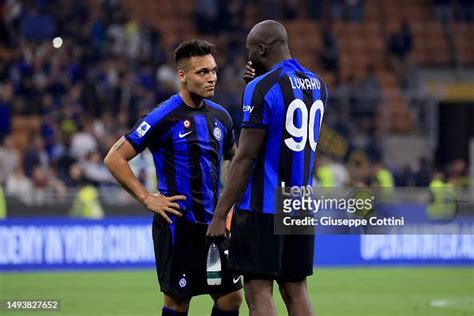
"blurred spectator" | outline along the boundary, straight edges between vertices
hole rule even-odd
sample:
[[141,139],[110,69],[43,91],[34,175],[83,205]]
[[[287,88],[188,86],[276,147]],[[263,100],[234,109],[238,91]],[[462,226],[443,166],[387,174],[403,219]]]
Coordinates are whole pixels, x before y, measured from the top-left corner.
[[125,28],[125,36],[126,41],[125,52],[127,57],[131,60],[136,60],[141,61],[150,60],[154,51],[154,50],[159,43],[160,38],[160,34],[156,31],[146,22],[140,23],[136,21],[127,21]]
[[109,49],[109,52],[114,56],[122,55],[124,53],[126,44],[125,27],[124,27],[126,19],[120,12],[116,12],[114,16],[112,24],[108,26],[107,31],[107,37]]
[[155,172],[153,157],[149,150],[145,150],[141,155],[138,155],[131,160],[130,161],[130,165],[133,172],[137,177],[142,185],[151,191],[156,191],[156,170]]
[[52,169],[45,169],[40,166],[33,167],[31,179],[33,186],[33,198],[34,202],[41,204],[46,202],[50,198],[50,194],[56,194],[60,196],[64,195],[66,192],[66,188],[63,183],[56,178]]
[[128,131],[128,127],[124,124],[118,121],[117,117],[109,113],[105,113],[102,117],[95,120],[93,130],[96,137],[100,145],[101,152],[107,152],[120,136],[124,134]]
[[373,66],[369,65],[367,68],[365,77],[361,79],[357,85],[355,92],[355,104],[351,108],[353,117],[368,131],[375,122],[376,114],[382,97],[381,94],[381,86],[375,74]]
[[83,171],[83,175],[85,179],[88,183],[94,184],[96,186],[102,186],[100,185],[115,183],[113,178],[103,163],[103,159],[98,151],[92,151],[87,154],[83,163],[81,163],[81,168]]
[[356,22],[357,21],[361,21],[363,17],[364,13],[364,0],[331,0],[331,15],[333,19],[337,20],[343,18],[348,21]]
[[92,185],[86,182],[82,182],[79,190],[74,199],[73,204],[69,212],[70,217],[80,218],[95,219],[100,219],[104,217],[104,211],[101,203],[99,197],[99,193],[97,189]]
[[78,131],[72,136],[71,141],[71,153],[74,158],[80,161],[85,158],[88,153],[98,150],[98,145],[96,139],[94,138],[92,126],[90,122],[88,122],[83,125],[79,125]]
[[20,26],[21,16],[24,9],[23,3],[20,1],[5,1],[4,13],[3,17],[7,27],[8,27],[9,38],[13,48],[18,44],[20,39],[18,35],[20,30]]
[[371,167],[371,185],[374,187],[389,189],[392,189],[395,185],[393,176],[391,172],[385,167],[381,161],[374,161]]
[[83,169],[79,164],[73,164],[70,168],[70,174],[71,184],[74,188],[78,189],[71,208],[69,211],[69,216],[82,218],[97,219],[104,217],[104,211],[99,196],[99,192],[93,183],[87,179]]
[[33,191],[33,187],[32,182],[24,173],[22,166],[17,166],[14,171],[7,179],[5,189],[5,193],[16,197],[20,199],[26,203],[30,203],[32,198]]
[[346,167],[340,160],[332,159],[330,166],[333,172],[334,176],[334,183],[335,187],[341,187],[348,186],[350,183],[350,177],[348,171]]
[[458,18],[460,20],[466,22],[474,22],[474,2],[471,0],[458,0],[459,5]]
[[427,208],[427,214],[431,220],[452,220],[456,213],[457,206],[455,200],[455,193],[453,189],[453,185],[449,182],[445,182],[445,176],[441,171],[437,171],[433,173],[432,180],[429,186],[431,193],[431,202]]
[[246,4],[247,0],[219,0],[219,8],[218,25],[219,27],[218,32],[225,31],[232,33],[233,32],[240,32],[243,26],[243,19],[245,15]]
[[194,16],[195,25],[200,33],[207,34],[216,34],[218,30],[217,24],[218,18],[218,5],[217,0],[194,0],[194,10],[195,18]]
[[452,20],[452,1],[450,0],[434,0],[435,14],[437,21],[442,24],[446,24]]
[[411,52],[412,48],[412,33],[409,25],[406,21],[400,26],[399,30],[394,33],[390,36],[388,52],[396,57],[401,60],[404,60],[409,53]]
[[315,176],[313,179],[313,186],[318,186],[324,188],[330,188],[335,187],[334,175],[332,170],[330,166],[331,160],[329,156],[324,154],[320,154],[317,160],[315,160],[316,167],[315,170]]
[[300,12],[299,4],[299,0],[284,0],[283,3],[283,15],[286,20],[293,20],[298,16],[298,12]]
[[41,136],[35,136],[31,141],[30,145],[23,155],[23,168],[27,177],[33,177],[34,170],[40,168],[46,177],[50,164],[50,160],[45,148],[44,142]]
[[62,144],[63,146],[63,150],[61,154],[56,157],[54,157],[54,161],[56,169],[58,179],[63,182],[67,186],[76,186],[75,180],[71,177],[71,169],[74,164],[76,164],[77,160],[72,154],[71,151],[70,141],[70,137],[64,137]]
[[340,52],[336,37],[332,31],[332,27],[326,25],[321,28],[322,38],[322,47],[319,53],[320,55],[320,60],[324,70],[334,72],[338,72],[339,68],[339,56]]
[[316,166],[315,171],[314,185],[318,184],[321,187],[327,188],[342,187],[349,185],[350,181],[350,177],[347,168],[340,162],[334,159],[330,156],[325,154],[320,154],[315,162]]
[[[10,35],[7,28],[6,21],[5,22],[3,17],[1,20],[0,18],[0,45],[8,47],[9,46],[11,46],[11,42]],[[0,14],[4,12],[3,11],[1,7],[0,8]],[[2,5],[1,3],[0,6]]]
[[145,89],[152,91],[155,87],[155,76],[154,78],[152,66],[150,63],[142,62],[137,72],[136,71],[135,79],[138,84]]
[[364,0],[345,0],[345,14],[346,20],[353,22],[359,22],[363,19],[364,13]]
[[412,51],[413,46],[412,33],[410,27],[406,21],[401,26],[399,30],[391,35],[389,39],[388,46],[388,53],[390,56],[390,65],[391,69],[396,75],[402,87],[407,87],[408,83],[409,67],[409,63],[407,59],[408,54]]
[[[236,32],[237,33],[230,34],[227,38],[227,45],[225,49],[226,53],[225,60],[225,67],[222,68],[225,69],[228,67],[232,67],[235,62],[242,59],[242,57],[247,58],[246,54],[243,50],[242,42],[245,41],[240,33]],[[234,90],[238,90],[235,87]]]
[[179,87],[179,82],[177,78],[176,74],[173,68],[166,64],[162,64],[157,70],[156,75],[157,82],[156,93],[156,104],[158,104],[165,100],[178,91]]
[[49,93],[43,93],[42,97],[41,98],[41,102],[39,108],[39,112],[47,117],[53,115],[58,115],[57,110],[61,110],[56,107],[53,96]]
[[449,163],[448,168],[448,177],[449,183],[450,183],[455,187],[461,187],[465,188],[469,186],[468,170],[467,167],[466,162],[462,159],[457,159]]
[[83,171],[79,164],[78,163],[74,163],[69,166],[68,173],[68,181],[66,185],[73,188],[78,188],[82,185],[84,180]]
[[9,83],[5,83],[0,86],[0,141],[8,134],[11,132],[11,118],[12,110],[13,90],[13,86]]
[[348,84],[342,80],[340,74],[336,74],[335,76],[334,87],[330,90],[332,91],[328,96],[328,104],[332,104],[337,111],[341,117],[348,118],[350,114],[350,94],[351,96],[350,88]]
[[333,19],[337,20],[342,18],[344,11],[344,0],[332,0],[331,3],[331,15]]
[[[97,113],[95,113],[100,107],[96,106],[101,103],[97,92],[98,87],[96,85],[96,80],[92,77],[92,73],[89,73],[88,77],[85,83],[82,96],[83,101],[84,111],[87,114],[89,114],[93,115]],[[75,113],[70,113],[73,114]]]
[[263,0],[260,5],[261,11],[260,19],[262,20],[271,19],[278,20],[282,18],[283,12],[283,0]]
[[308,3],[308,5],[309,17],[313,20],[319,21],[322,17],[323,0],[309,0]]
[[19,158],[17,152],[14,147],[14,143],[12,137],[8,135],[2,140],[0,140],[0,185],[4,184],[10,176],[19,165]]
[[[357,82],[354,75],[350,74],[345,82],[342,83],[343,87],[345,90],[346,95],[343,97],[347,98],[347,101],[349,105],[349,107],[351,111],[351,115],[352,115],[352,111],[357,107],[356,101],[357,103]],[[356,120],[355,123],[357,123]]]
[[243,91],[243,86],[244,82],[242,79],[243,75],[242,72],[242,68],[239,64],[237,59],[229,60],[224,69],[219,74],[218,84],[220,88],[216,90],[215,100],[226,107],[232,119],[234,126],[234,130],[237,140],[240,134],[240,127],[242,119],[241,96],[240,91]]
[[137,58],[139,54],[140,47],[141,41],[140,35],[139,24],[135,21],[128,21],[125,26],[126,43],[125,52],[126,57],[130,60],[133,60]]
[[90,42],[92,46],[92,47],[96,54],[100,54],[103,50],[105,44],[106,36],[106,28],[103,15],[101,14],[98,18],[93,21],[90,27]]
[[409,165],[403,167],[400,173],[395,173],[394,176],[395,183],[397,187],[411,187],[415,186],[415,174],[413,170],[413,167]]
[[428,187],[429,185],[432,172],[432,168],[429,162],[425,157],[421,157],[418,161],[418,162],[414,170],[415,172],[415,186],[418,187]]
[[21,19],[21,34],[22,38],[29,40],[38,41],[44,40],[51,39],[56,31],[56,27],[54,19],[51,15],[40,11],[32,2],[30,6],[23,15]]

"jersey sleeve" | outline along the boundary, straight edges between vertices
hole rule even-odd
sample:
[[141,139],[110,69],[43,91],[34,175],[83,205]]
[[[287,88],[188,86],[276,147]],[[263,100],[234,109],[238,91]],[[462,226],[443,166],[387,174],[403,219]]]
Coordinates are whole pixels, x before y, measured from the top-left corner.
[[258,85],[253,85],[249,84],[245,89],[243,99],[243,114],[242,127],[259,128],[265,128],[268,124],[268,119],[269,105],[265,98],[264,91],[260,90]]
[[152,141],[156,140],[156,132],[162,121],[163,116],[159,107],[148,114],[142,117],[135,125],[132,129],[127,132],[124,136],[127,140],[134,148],[137,153],[139,153],[149,146]]
[[231,149],[234,145],[235,141],[235,136],[233,122],[230,116],[231,115],[227,115],[224,123],[226,131],[224,142],[224,151],[226,152]]

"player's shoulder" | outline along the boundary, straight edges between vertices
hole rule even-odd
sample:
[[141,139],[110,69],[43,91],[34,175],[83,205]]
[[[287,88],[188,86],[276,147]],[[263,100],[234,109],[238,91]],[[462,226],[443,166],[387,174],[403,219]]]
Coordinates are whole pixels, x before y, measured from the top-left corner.
[[231,120],[231,117],[229,113],[225,107],[219,104],[208,99],[204,99],[205,104],[207,105],[210,110],[210,112],[215,113],[219,118],[223,118]]
[[317,79],[323,88],[327,89],[326,83],[322,77],[315,72],[306,68],[302,67],[303,69],[302,73],[307,77],[309,78],[313,78]]
[[271,70],[255,78],[247,84],[246,88],[246,91],[252,92],[256,90],[258,90],[261,92],[265,92],[267,91],[277,83],[281,73],[282,69],[282,67],[278,67],[276,68]]
[[327,97],[328,90],[327,85],[325,81],[321,76],[316,73],[309,70],[306,70],[311,74],[318,80],[320,85],[320,89],[324,97],[323,101],[325,101],[325,100]]
[[182,101],[178,94],[172,96],[168,99],[160,103],[153,109],[148,113],[148,118],[153,121],[160,121],[173,111],[177,109],[182,103]]
[[228,113],[228,111],[221,105],[208,99],[204,99],[204,101],[206,104],[208,106],[213,109],[221,112]]
[[324,79],[319,75],[315,72],[312,71],[305,68],[304,67],[305,73],[304,71],[305,76],[312,79],[316,79],[319,85],[319,88],[321,92],[321,99],[325,104],[327,100],[328,90],[327,85]]

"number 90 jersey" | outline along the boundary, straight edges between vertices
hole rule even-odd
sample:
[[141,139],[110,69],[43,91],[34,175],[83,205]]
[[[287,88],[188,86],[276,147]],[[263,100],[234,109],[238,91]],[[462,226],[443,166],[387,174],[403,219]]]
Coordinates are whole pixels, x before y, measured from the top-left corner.
[[325,83],[315,74],[304,68],[294,59],[290,59],[277,64],[268,72],[254,79],[246,86],[243,98],[243,128],[266,128],[266,136],[264,145],[261,149],[248,185],[239,205],[239,209],[257,212],[270,213],[276,213],[277,203],[277,188],[283,185],[287,187],[312,185],[312,177],[314,160],[318,139],[327,99],[327,88]]

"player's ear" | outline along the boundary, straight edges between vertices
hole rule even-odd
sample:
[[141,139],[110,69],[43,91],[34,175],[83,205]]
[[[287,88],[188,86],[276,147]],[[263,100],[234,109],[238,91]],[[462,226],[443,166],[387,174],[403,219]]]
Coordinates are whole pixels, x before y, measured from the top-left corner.
[[178,78],[180,82],[180,83],[184,84],[186,83],[186,79],[185,72],[184,70],[178,70]]
[[266,51],[267,50],[265,45],[263,44],[259,44],[259,55],[261,56],[265,55]]

